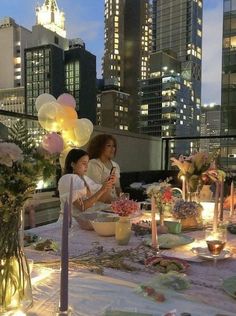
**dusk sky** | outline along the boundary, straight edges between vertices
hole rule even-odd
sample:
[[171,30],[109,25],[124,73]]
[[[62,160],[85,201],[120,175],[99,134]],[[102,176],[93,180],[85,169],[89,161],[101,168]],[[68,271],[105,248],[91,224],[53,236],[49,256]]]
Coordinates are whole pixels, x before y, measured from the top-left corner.
[[[203,20],[203,62],[202,85],[202,103],[214,102],[220,105],[221,99],[221,54],[223,7],[223,0],[203,0],[204,5]],[[101,60],[103,53],[103,45],[104,41],[103,37],[104,19],[103,13],[104,5],[104,0],[57,0],[58,6],[65,12],[66,18],[66,23],[67,37],[72,38],[79,37],[83,39],[88,50],[97,56],[97,69],[98,77],[101,77]],[[17,23],[29,29],[36,23],[35,10],[36,4],[43,4],[44,0],[0,0],[1,5],[0,18],[7,16],[14,18]]]

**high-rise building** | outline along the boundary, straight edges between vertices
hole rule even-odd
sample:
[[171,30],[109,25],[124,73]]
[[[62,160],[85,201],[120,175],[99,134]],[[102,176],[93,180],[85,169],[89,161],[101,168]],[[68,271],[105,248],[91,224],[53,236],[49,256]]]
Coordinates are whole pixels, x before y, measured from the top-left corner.
[[[211,104],[206,104],[202,105],[201,114],[201,136],[216,136],[220,135],[221,112],[221,106],[213,103],[209,103]],[[211,150],[216,150],[220,149],[221,143],[220,139],[210,138],[206,138],[208,139],[201,139],[200,142],[200,149],[204,151],[211,152],[213,151]]]
[[[201,66],[202,32],[202,0],[153,0],[153,16],[152,20],[153,26],[153,33],[152,52],[160,52],[152,62],[153,69],[157,67],[159,71],[152,71],[151,76],[156,78],[159,83],[159,102],[153,99],[146,103],[147,111],[152,114],[154,110],[153,102],[156,103],[156,114],[149,115],[150,121],[146,122],[147,126],[152,125],[152,131],[148,134],[155,135],[160,134],[160,130],[162,136],[167,136],[166,130],[170,136],[185,136],[186,132],[196,136],[200,134],[200,123],[201,85]],[[175,56],[174,69],[170,58],[162,57],[168,55]],[[164,98],[165,96],[172,97],[168,106]],[[163,116],[171,118],[168,123]],[[143,101],[141,96],[141,114],[142,112]],[[170,89],[165,88],[169,80]],[[177,125],[190,126],[187,129]],[[159,112],[159,119],[154,117]],[[174,122],[175,126],[167,127]],[[175,107],[171,106],[174,101]],[[182,109],[182,104],[186,107]]]
[[7,17],[0,20],[0,47],[1,45],[0,54],[0,89],[6,89],[24,86],[24,71],[22,71],[24,68],[24,49],[30,46],[31,42],[31,31],[17,24],[14,19]]
[[41,6],[37,6],[36,11],[36,25],[42,25],[43,27],[48,29],[64,38],[66,37],[65,22],[65,16],[63,11],[59,10],[59,8],[56,0],[45,0],[43,5]]
[[[105,81],[105,85],[117,86],[120,91],[130,95],[129,102],[128,120],[129,130],[136,130],[138,115],[138,80],[147,78],[148,72],[148,57],[150,49],[150,38],[151,40],[149,13],[150,8],[148,0],[105,0],[105,49],[103,61],[103,77]],[[116,111],[120,104],[115,104],[111,107]],[[103,104],[101,104],[101,112],[103,109]]]
[[236,134],[236,102],[235,104],[236,96],[236,0],[224,0],[223,30],[223,34],[222,67],[222,94],[221,107],[222,111],[221,126],[221,134]]

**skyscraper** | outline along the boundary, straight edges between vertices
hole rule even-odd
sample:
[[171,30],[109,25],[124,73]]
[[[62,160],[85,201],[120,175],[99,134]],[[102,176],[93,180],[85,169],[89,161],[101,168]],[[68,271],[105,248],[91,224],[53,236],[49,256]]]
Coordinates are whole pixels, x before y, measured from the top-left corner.
[[[141,132],[144,125],[148,126],[153,125],[154,128],[144,131],[151,135],[156,135],[161,131],[161,136],[185,136],[186,130],[176,125],[180,124],[191,127],[191,135],[199,135],[200,131],[200,117],[201,89],[201,59],[202,37],[202,0],[153,0],[153,16],[152,20],[153,26],[153,34],[152,49],[153,53],[160,53],[150,63],[152,68],[157,70],[151,72],[151,77],[159,78],[160,83],[156,93],[159,93],[159,105],[157,104],[156,118],[153,109],[153,100],[143,102],[141,90],[141,115],[142,113],[142,108],[145,104],[147,113],[152,114],[147,117],[147,123],[141,123]],[[172,87],[166,88],[167,81],[172,82]],[[166,100],[167,95],[172,96],[172,100]],[[176,126],[170,128],[170,124],[175,124]],[[178,91],[179,99],[175,96]],[[168,117],[173,119],[167,122]],[[170,61],[175,59],[174,64]]]
[[[105,0],[105,49],[103,63],[103,77],[106,85],[116,86],[121,91],[130,95],[128,116],[127,117],[130,130],[135,130],[138,116],[138,80],[146,78],[148,73],[148,60],[150,37],[149,0]],[[113,106],[115,111],[119,111],[119,104]],[[103,106],[101,103],[101,112]],[[113,111],[113,116],[116,114]]]
[[224,0],[223,30],[223,44],[222,57],[223,55],[222,64],[222,84],[221,119],[221,134],[236,134],[236,102],[235,104],[236,96],[236,0]]

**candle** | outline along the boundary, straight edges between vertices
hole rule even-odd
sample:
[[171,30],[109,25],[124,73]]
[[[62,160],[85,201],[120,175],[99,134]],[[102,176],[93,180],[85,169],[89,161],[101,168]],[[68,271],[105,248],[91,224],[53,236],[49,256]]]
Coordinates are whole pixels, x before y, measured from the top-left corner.
[[68,310],[68,272],[69,260],[68,239],[68,234],[69,224],[71,224],[71,215],[72,199],[73,183],[73,179],[71,178],[70,188],[69,195],[69,202],[66,201],[64,205],[63,219],[62,230],[61,253],[61,270],[60,291],[60,304],[59,308],[60,312],[67,312]]
[[220,183],[220,209],[219,213],[220,215],[219,217],[222,222],[223,220],[223,207],[224,191],[224,181],[223,179]]
[[181,177],[182,181],[182,196],[183,200],[186,200],[186,180],[185,176],[183,176]]
[[216,231],[217,230],[218,222],[218,209],[219,193],[219,183],[217,180],[216,184],[215,199],[214,215],[213,220],[213,231]]
[[154,197],[152,197],[151,200],[151,206],[152,222],[152,247],[155,249],[157,249],[157,233],[156,216],[156,205]]
[[232,180],[230,190],[230,217],[233,216],[234,210],[234,183]]

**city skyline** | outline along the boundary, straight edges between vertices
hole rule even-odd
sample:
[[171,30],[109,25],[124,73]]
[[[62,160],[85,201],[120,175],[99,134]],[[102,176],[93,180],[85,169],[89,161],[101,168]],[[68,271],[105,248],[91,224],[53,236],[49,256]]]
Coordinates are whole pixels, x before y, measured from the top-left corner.
[[[222,36],[223,4],[221,0],[205,0],[203,3],[203,57],[202,74],[202,103],[214,102],[220,105],[221,101],[221,72]],[[69,38],[74,38],[79,37],[85,42],[87,50],[97,56],[97,77],[101,78],[101,60],[104,50],[104,0],[87,0],[86,3],[82,0],[57,0],[59,7],[65,12],[67,36]],[[14,18],[17,23],[31,30],[36,21],[35,12],[35,8],[37,4],[41,5],[44,1],[21,0],[21,10],[19,10],[19,0],[13,0],[10,2],[7,0],[1,0],[1,14],[0,18],[7,16]]]

